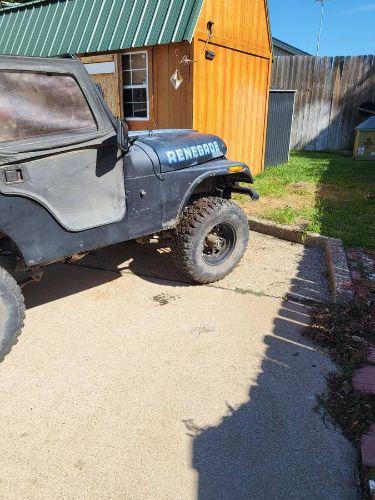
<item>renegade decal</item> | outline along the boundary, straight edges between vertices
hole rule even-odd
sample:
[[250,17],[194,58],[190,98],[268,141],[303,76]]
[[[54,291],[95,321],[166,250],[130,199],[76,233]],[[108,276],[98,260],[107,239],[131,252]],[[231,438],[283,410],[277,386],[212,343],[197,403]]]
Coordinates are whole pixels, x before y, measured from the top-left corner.
[[201,157],[214,155],[212,156],[223,155],[223,153],[219,146],[218,142],[214,142],[206,143],[200,145],[194,146],[183,147],[182,149],[178,149],[167,151],[166,152],[169,164],[177,163]]

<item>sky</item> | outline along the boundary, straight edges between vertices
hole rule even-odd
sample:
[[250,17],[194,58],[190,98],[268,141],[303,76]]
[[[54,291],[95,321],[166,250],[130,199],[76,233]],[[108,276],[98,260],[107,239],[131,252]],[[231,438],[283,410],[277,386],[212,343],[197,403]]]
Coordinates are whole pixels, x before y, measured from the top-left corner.
[[[360,55],[375,54],[375,0],[325,0],[325,17],[321,43],[320,55],[332,56],[337,55]],[[316,4],[314,0],[268,0],[271,20],[272,35],[314,55],[316,54],[317,39],[320,21],[321,4]]]

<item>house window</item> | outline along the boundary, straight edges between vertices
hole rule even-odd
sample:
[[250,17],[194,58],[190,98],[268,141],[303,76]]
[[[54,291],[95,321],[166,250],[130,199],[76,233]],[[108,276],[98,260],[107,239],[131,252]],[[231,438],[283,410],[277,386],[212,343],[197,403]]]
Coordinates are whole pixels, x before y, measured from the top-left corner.
[[123,91],[124,117],[129,120],[149,120],[149,102],[148,79],[148,53],[143,51],[139,52],[126,53],[122,56],[123,78]]

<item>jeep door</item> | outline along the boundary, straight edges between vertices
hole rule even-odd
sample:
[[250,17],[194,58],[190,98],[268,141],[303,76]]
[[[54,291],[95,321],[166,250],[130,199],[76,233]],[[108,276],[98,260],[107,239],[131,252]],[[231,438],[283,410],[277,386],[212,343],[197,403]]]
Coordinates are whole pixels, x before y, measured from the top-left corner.
[[77,232],[117,222],[124,218],[126,210],[123,165],[121,155],[118,150],[116,132],[110,117],[105,110],[95,88],[82,64],[77,60],[58,59],[19,58],[0,56],[0,193],[29,198],[39,203],[68,231]]

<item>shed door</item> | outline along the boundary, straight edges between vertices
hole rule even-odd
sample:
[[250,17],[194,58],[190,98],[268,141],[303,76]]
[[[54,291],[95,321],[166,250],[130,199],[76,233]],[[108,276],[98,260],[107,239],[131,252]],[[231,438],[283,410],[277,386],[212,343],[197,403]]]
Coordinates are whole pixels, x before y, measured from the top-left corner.
[[99,111],[93,109],[74,75],[44,72],[22,71],[12,68],[12,70],[0,70],[0,166],[0,192],[28,197],[43,205],[69,231],[79,231],[119,221],[125,215],[125,198],[122,160],[118,154],[116,133],[113,127],[99,127],[95,114]]

